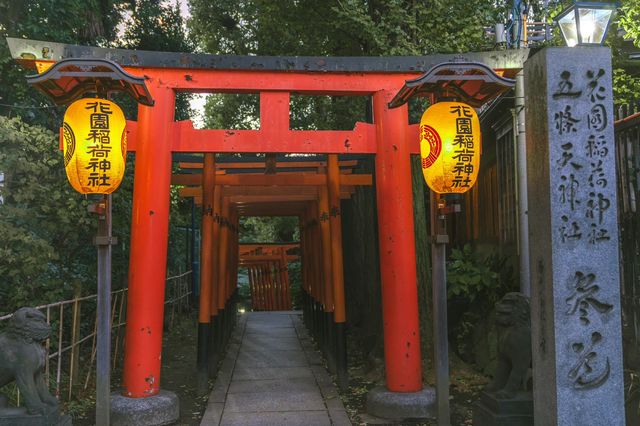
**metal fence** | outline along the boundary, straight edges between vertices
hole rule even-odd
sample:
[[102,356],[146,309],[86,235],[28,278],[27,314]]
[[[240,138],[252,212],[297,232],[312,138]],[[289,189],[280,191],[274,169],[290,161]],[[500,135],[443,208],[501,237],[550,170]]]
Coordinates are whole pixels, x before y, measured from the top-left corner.
[[618,182],[621,254],[623,286],[622,291],[623,319],[625,327],[626,338],[628,342],[637,346],[640,342],[640,212],[638,206],[640,194],[640,105],[636,104],[619,108],[616,112],[615,132],[616,136],[616,148],[618,172]]
[[[46,315],[47,323],[52,325],[52,335],[45,343],[48,355],[45,361],[45,379],[51,390],[61,402],[84,398],[88,392],[92,392],[95,378],[96,344],[96,306],[97,298],[96,294],[34,307]],[[190,310],[189,298],[191,294],[191,270],[181,274],[167,278],[165,290],[165,329],[170,330],[177,318]],[[126,312],[127,288],[113,291],[111,305],[112,355],[113,369],[117,368],[122,359],[124,340],[124,327],[126,323]],[[20,395],[14,383],[3,390],[20,405]],[[0,324],[9,319],[12,315],[0,316]]]

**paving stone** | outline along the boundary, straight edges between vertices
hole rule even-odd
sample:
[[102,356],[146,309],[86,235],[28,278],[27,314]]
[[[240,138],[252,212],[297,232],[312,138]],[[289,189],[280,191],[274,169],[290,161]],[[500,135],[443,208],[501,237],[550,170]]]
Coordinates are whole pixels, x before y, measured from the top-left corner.
[[224,403],[226,399],[226,389],[224,390],[218,390],[214,388],[210,394],[209,397],[208,402],[209,404],[216,403]]
[[237,365],[232,378],[234,380],[266,379],[287,378],[293,378],[314,377],[311,371],[305,367],[278,367],[266,368],[244,367],[239,367]]
[[337,390],[333,384],[330,386],[320,386],[320,389],[322,394],[325,399],[332,398],[338,398],[339,396]]
[[270,330],[274,328],[294,328],[292,321],[288,319],[284,319],[276,321],[251,321],[247,323],[247,328],[256,328]]
[[324,400],[326,405],[329,410],[343,410],[345,409],[341,399],[337,396],[333,397],[326,397],[325,395]]
[[329,376],[326,370],[323,366],[311,366],[311,369],[314,374],[320,378],[328,378]]
[[233,413],[225,412],[221,425],[228,426],[232,426],[239,425],[244,426],[248,425],[257,426],[298,426],[302,425],[309,426],[327,426],[332,424],[326,411],[305,411],[303,412],[295,411],[293,412],[270,412],[240,413]]
[[308,362],[303,352],[301,351],[244,351],[239,354],[236,363],[236,367],[304,367],[308,366]]
[[[297,334],[293,328],[271,328],[268,332],[268,336],[290,337],[297,338]],[[260,329],[252,329],[248,327],[246,331],[245,330],[245,335],[252,335],[254,334],[263,335],[263,336],[267,334],[267,331]]]
[[275,337],[271,338],[267,337],[255,337],[255,335],[248,335],[242,343],[241,350],[255,351],[262,350],[303,350],[297,338],[289,337]]
[[201,425],[216,425],[220,424],[223,412],[224,407],[224,403],[218,403],[210,402],[207,406],[206,410],[201,421]]
[[277,332],[286,330],[292,334],[296,334],[295,329],[292,325],[288,325],[279,323],[275,323],[273,324],[248,324],[245,330],[245,334],[247,333],[252,334],[256,333],[265,334],[269,334],[269,335],[273,332]]
[[307,357],[309,364],[314,365],[322,365],[322,358],[320,354],[315,352],[307,352]]
[[226,357],[222,363],[221,362],[220,369],[222,371],[227,371],[231,372],[234,367],[235,363],[235,362],[234,358],[230,357]]
[[332,425],[345,426],[351,424],[331,377],[322,365],[322,359],[314,341],[309,336],[301,321],[299,313],[285,312],[259,312],[242,315],[230,344],[222,363],[201,424],[206,426],[231,425],[250,425],[299,426]]
[[325,410],[325,405],[319,390],[315,390],[310,392],[298,392],[294,393],[287,391],[264,393],[246,393],[228,394],[225,406],[225,412],[245,412],[256,411],[260,412],[269,411],[296,411]]
[[341,410],[330,410],[329,413],[332,423],[332,425],[337,426],[351,426],[352,424],[345,410],[343,409]]
[[237,380],[232,382],[228,391],[229,394],[238,393],[253,393],[262,392],[266,393],[275,392],[283,392],[287,391],[294,392],[305,392],[316,391],[318,388],[315,379],[311,377],[305,378],[279,379],[255,380]]

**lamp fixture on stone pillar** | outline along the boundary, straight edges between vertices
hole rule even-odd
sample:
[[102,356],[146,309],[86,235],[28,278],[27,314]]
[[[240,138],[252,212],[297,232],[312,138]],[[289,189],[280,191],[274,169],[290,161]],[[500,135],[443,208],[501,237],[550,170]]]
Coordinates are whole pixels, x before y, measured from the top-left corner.
[[617,7],[616,3],[602,2],[574,1],[571,5],[560,13],[554,20],[558,25],[562,33],[564,39],[568,47],[592,45],[602,45],[606,37],[609,25]]

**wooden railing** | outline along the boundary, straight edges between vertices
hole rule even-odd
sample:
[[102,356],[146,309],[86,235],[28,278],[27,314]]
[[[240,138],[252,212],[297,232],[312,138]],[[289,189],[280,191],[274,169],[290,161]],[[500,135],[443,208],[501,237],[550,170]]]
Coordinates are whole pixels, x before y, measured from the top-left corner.
[[[45,377],[51,391],[62,402],[85,397],[95,377],[96,346],[96,304],[97,298],[95,294],[34,307],[44,313],[48,323],[52,325],[52,335],[45,343],[48,355],[45,361]],[[170,331],[176,319],[190,310],[189,298],[191,294],[191,270],[181,274],[167,278],[165,292],[165,327]],[[126,312],[127,288],[112,291],[111,304],[112,353],[113,370],[117,367],[122,358],[122,351],[124,340],[124,327],[126,323]],[[12,384],[3,389],[19,406],[20,396],[16,386]],[[0,328],[12,315],[0,316]]]

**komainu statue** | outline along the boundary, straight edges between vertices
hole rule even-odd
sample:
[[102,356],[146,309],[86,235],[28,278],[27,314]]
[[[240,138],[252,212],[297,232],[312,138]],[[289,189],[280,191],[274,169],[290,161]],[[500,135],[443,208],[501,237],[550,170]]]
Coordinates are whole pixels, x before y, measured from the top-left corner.
[[[44,314],[34,308],[22,308],[17,310],[8,322],[7,326],[0,334],[0,388],[15,380],[23,399],[26,409],[6,407],[6,398],[0,399],[0,424],[19,424],[18,419],[21,415],[41,415],[46,419],[58,419],[59,415],[57,399],[49,393],[43,376],[44,372],[46,352],[43,343],[51,334],[51,327],[46,321]],[[58,424],[57,420],[46,421],[42,424]],[[13,423],[6,418],[11,418],[15,416]]]
[[531,342],[530,307],[529,300],[523,293],[507,293],[496,305],[496,322],[498,326],[498,354],[497,365],[493,380],[486,387],[485,391],[492,393],[499,399],[512,399],[518,391],[526,390],[527,381],[532,357]]

